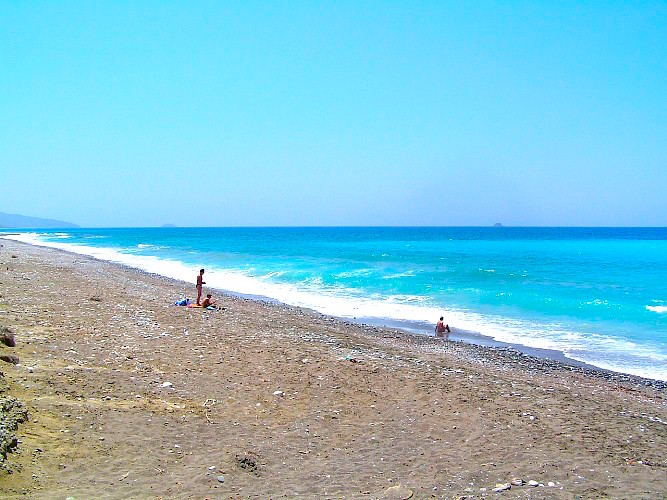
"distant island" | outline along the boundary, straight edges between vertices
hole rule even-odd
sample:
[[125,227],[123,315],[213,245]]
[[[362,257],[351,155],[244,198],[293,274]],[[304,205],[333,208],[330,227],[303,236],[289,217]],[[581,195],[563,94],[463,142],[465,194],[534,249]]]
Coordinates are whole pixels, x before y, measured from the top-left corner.
[[164,224],[160,227],[165,228],[173,228],[177,227],[176,225],[169,223],[165,224]]
[[498,222],[496,223],[495,223],[493,227],[504,227],[503,224],[502,224]]
[[79,227],[78,225],[68,222],[58,220],[33,217],[16,214],[11,214],[0,212],[0,228],[75,228]]

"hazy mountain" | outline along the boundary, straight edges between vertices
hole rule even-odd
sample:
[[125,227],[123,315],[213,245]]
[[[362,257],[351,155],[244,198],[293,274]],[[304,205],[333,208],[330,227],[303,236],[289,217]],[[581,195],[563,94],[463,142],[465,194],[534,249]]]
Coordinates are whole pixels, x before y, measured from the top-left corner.
[[69,228],[80,227],[75,224],[58,220],[38,218],[15,214],[9,214],[0,212],[0,227],[7,228]]

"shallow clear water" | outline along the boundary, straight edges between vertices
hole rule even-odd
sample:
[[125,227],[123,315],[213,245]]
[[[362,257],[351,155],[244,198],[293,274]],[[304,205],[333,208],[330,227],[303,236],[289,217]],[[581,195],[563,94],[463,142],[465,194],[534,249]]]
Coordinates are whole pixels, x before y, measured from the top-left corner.
[[[80,229],[21,234],[12,238],[65,249],[123,263],[163,275],[193,282],[198,268],[207,268],[205,279],[209,286],[245,294],[259,295],[341,317],[368,318],[423,324],[427,333],[441,314],[453,328],[475,332],[506,342],[561,351],[569,357],[601,367],[667,380],[667,228],[158,228],[134,229]],[[183,289],[191,297],[195,287]]]

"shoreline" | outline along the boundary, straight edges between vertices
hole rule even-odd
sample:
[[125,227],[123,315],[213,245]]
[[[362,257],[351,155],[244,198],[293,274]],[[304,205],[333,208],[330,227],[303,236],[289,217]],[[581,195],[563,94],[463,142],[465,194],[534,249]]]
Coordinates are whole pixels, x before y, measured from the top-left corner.
[[[667,388],[667,381],[604,368],[569,357],[562,351],[554,349],[537,348],[522,344],[499,341],[490,336],[479,333],[456,328],[450,336],[450,341],[461,342],[471,345],[511,352],[516,351],[521,354],[536,358],[557,362],[567,366],[592,372],[599,371],[601,375],[622,380],[631,380],[646,381],[645,385]],[[392,320],[366,317],[350,318],[327,315],[313,309],[291,305],[270,297],[240,293],[222,288],[210,287],[208,288],[223,294],[289,308],[295,308],[317,315],[334,318],[344,323],[364,327],[375,327],[399,330],[405,334],[434,338],[428,331],[426,326],[416,322]],[[191,289],[192,283],[156,273],[152,273],[128,264],[102,259],[96,257],[46,245],[41,245],[4,238],[5,234],[0,234],[0,240],[9,241],[22,245],[33,246],[105,263],[169,281],[181,285],[186,285]],[[8,235],[22,233],[9,233]]]
[[530,498],[617,497],[660,497],[667,493],[667,390],[660,382],[566,365],[503,348],[490,348],[345,321],[298,308],[223,294],[218,298],[224,310],[206,311],[173,306],[172,298],[190,284],[84,256],[11,241],[0,250],[0,324],[13,330],[21,365],[1,365],[9,395],[23,402],[31,417],[17,428],[18,447],[5,462],[15,473],[0,472],[0,496],[42,498],[266,497],[407,498],[495,497],[494,488],[516,481],[505,495]]

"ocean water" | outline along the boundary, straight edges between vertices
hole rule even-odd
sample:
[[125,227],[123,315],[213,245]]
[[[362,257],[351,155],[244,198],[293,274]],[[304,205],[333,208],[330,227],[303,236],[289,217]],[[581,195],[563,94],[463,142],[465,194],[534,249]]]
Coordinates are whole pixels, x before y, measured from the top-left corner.
[[9,237],[16,240],[73,251],[194,283],[182,291],[193,297],[195,274],[204,266],[206,286],[243,294],[261,296],[341,317],[403,324],[411,329],[432,335],[433,325],[441,314],[455,331],[473,332],[504,342],[560,351],[570,358],[613,370],[667,381],[667,228],[445,228],[171,228],[81,229],[20,233]]

